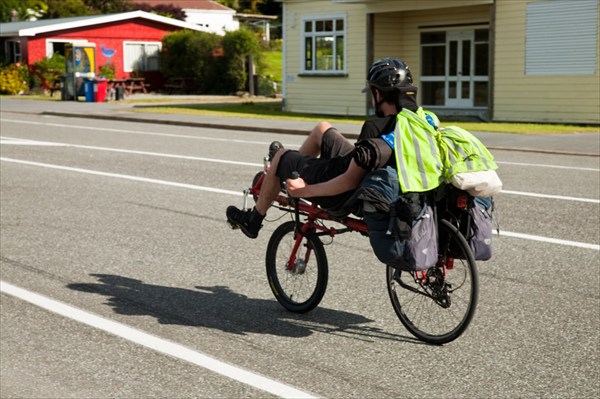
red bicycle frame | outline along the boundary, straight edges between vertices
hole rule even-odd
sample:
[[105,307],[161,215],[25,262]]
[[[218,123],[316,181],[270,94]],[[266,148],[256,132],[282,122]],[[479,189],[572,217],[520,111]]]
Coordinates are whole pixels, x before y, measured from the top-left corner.
[[[346,216],[340,218],[336,218],[329,212],[319,207],[317,204],[311,203],[303,199],[292,198],[280,192],[275,199],[278,208],[287,211],[294,211],[296,215],[296,223],[300,234],[296,234],[295,244],[287,264],[288,270],[293,270],[296,265],[296,257],[297,251],[301,244],[303,236],[311,233],[333,237],[338,234],[355,231],[368,235],[368,229],[366,224],[363,220],[353,217]],[[244,209],[247,209],[247,196],[251,195],[258,197],[268,169],[266,166],[265,171],[251,188],[244,190]],[[325,226],[323,222],[326,220],[334,221],[345,226],[345,228],[341,229]],[[304,262],[308,263],[311,249],[307,248],[306,256]],[[301,224],[299,219],[300,215],[305,216],[307,220]]]

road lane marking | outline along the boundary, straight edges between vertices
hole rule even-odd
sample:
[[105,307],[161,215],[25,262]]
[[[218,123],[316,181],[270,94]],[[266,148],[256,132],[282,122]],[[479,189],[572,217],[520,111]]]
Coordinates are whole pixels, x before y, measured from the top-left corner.
[[[45,122],[28,121],[9,119],[2,119],[2,122],[8,122],[21,124],[44,125],[65,128],[72,128],[88,130],[113,132],[131,134],[158,136],[192,139],[206,140],[226,142],[233,142],[247,144],[268,145],[269,143],[260,141],[240,140],[225,138],[219,138],[191,135],[171,134],[167,133],[147,132],[143,132],[125,129],[119,129],[99,127],[95,127]],[[496,161],[497,164],[515,165],[520,166],[537,167],[587,171],[599,172],[600,169],[596,168],[592,168],[565,166],[544,164],[523,163],[519,162],[501,161]],[[298,148],[298,145],[286,145],[288,148]]]
[[[86,169],[76,168],[58,165],[35,162],[15,159],[0,157],[0,161],[54,169],[101,176],[117,178],[148,183],[164,185],[181,188],[183,188],[229,195],[242,196],[242,192],[220,189],[209,187],[168,181],[128,175],[104,172]],[[595,244],[577,242],[573,241],[563,240],[546,237],[525,234],[506,231],[502,231],[501,235],[521,238],[564,245],[591,249],[600,250],[600,246]]]
[[499,161],[494,161],[498,164],[515,165],[520,166],[537,167],[552,168],[561,169],[576,170],[587,171],[600,172],[599,168],[576,167],[570,166],[565,166],[557,165],[543,164],[523,163],[519,162]]
[[[246,162],[226,160],[211,158],[162,153],[114,148],[63,143],[40,141],[44,145],[53,145],[74,148],[130,154],[138,155],[162,157],[189,160],[236,165],[258,167],[263,167],[262,163],[252,163]],[[502,190],[503,194],[528,196],[541,198],[583,202],[594,203],[600,203],[600,200],[596,199],[585,198],[535,193],[506,190]],[[20,141],[19,140],[35,143],[37,140],[31,140],[0,136],[0,139],[7,140],[10,144],[10,140]]]
[[[173,154],[142,151],[104,147],[81,145],[64,143],[50,142],[45,142],[39,141],[40,145],[53,145],[74,148],[87,149],[101,151],[113,152],[130,154],[171,158],[202,161],[206,162],[221,163],[245,166],[262,167],[263,163],[252,163],[246,162],[225,160],[210,158],[191,156]],[[14,144],[9,140],[18,140],[20,139],[10,137],[0,136],[0,140],[6,140],[8,144]],[[35,140],[28,140],[34,144]]]
[[600,203],[600,200],[596,199],[584,198],[567,196],[553,195],[536,193],[526,192],[507,190],[502,189],[500,194],[505,194],[514,195],[535,197],[549,199],[556,199],[563,200],[584,202],[593,203]]
[[124,179],[148,183],[165,185],[174,187],[191,189],[201,191],[240,196],[243,195],[242,192],[220,189],[209,187],[183,183],[147,178],[136,176],[112,173],[98,171],[50,164],[0,157],[0,161],[10,162],[15,163],[47,168],[74,172],[94,175]]
[[558,239],[547,237],[514,232],[504,231],[502,230],[498,233],[497,231],[493,231],[493,233],[500,236],[504,236],[516,238],[520,238],[530,240],[562,245],[570,246],[600,251],[600,245],[596,244],[578,242],[574,241]]
[[[2,119],[1,122],[9,122],[21,124],[25,124],[49,126],[64,128],[71,128],[96,131],[104,131],[114,133],[120,133],[140,135],[191,139],[223,142],[230,143],[253,144],[265,146],[269,146],[270,142],[225,138],[220,138],[204,136],[166,133],[159,132],[137,131],[125,129],[121,129],[76,125],[42,122],[26,121],[7,119]],[[289,148],[298,148],[300,145],[288,145]]]
[[266,377],[227,363],[184,346],[150,334],[115,321],[102,317],[28,290],[0,281],[0,291],[62,316],[71,319],[153,350],[191,363],[231,379],[283,398],[317,398],[311,394]]

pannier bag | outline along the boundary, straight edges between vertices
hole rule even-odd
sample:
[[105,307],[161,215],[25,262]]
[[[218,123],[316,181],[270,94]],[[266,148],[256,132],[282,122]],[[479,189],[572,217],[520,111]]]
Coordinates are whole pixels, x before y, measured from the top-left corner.
[[415,219],[413,224],[410,238],[406,242],[403,257],[396,262],[387,264],[397,267],[403,270],[425,270],[435,265],[438,259],[438,243],[434,216],[431,206],[425,205],[420,216]]
[[[431,206],[426,205],[422,208],[421,213],[413,222],[409,237],[405,240],[399,236],[395,228],[389,229],[390,223],[394,228],[397,224],[393,215],[380,212],[368,212],[374,209],[365,203],[363,214],[369,230],[369,240],[375,254],[381,263],[407,271],[425,270],[435,265],[438,259],[438,247],[435,222]],[[393,222],[389,223],[392,218]]]
[[399,185],[395,169],[386,167],[367,174],[359,190],[358,198],[363,200],[363,217],[368,227],[370,244],[376,256],[382,263],[408,271],[423,270],[433,266],[438,260],[436,229],[432,207],[424,203],[424,195],[417,193],[400,195]]
[[[454,223],[467,241],[471,249],[476,260],[486,261],[492,257],[493,205],[493,200],[490,198],[474,198],[463,192],[454,189],[450,191],[448,199],[448,210],[453,216]],[[460,196],[464,197],[466,208],[456,206]],[[463,257],[457,252],[452,255],[457,258]]]
[[478,198],[475,198],[472,208],[469,211],[471,218],[471,226],[468,239],[469,244],[473,252],[475,259],[484,261],[489,260],[492,256],[492,232],[493,230],[491,214],[491,206],[488,207],[486,203]]

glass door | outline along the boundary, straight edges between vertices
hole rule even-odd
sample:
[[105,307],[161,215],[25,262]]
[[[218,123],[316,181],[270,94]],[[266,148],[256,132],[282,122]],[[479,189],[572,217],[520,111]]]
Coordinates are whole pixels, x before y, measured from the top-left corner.
[[446,58],[447,62],[446,69],[447,73],[446,80],[446,91],[445,106],[450,107],[462,108],[473,106],[473,77],[474,73],[473,69],[473,53],[474,31],[448,31],[446,37]]

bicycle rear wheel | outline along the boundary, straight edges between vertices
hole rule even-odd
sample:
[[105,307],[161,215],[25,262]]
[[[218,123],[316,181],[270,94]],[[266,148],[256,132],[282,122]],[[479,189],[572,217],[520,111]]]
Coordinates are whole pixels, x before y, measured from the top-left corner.
[[416,337],[425,342],[439,345],[453,341],[465,331],[474,316],[478,297],[478,276],[475,262],[471,249],[462,234],[445,219],[439,222],[440,258],[438,265],[420,273],[400,271],[387,266],[387,285],[390,298],[395,311],[403,325]]
[[266,256],[266,272],[272,292],[279,303],[289,311],[297,313],[304,313],[316,308],[325,294],[328,280],[328,264],[326,254],[322,243],[316,235],[307,235],[302,237],[302,241],[297,251],[292,267],[288,267],[291,255],[296,242],[295,222],[289,221],[279,226],[272,235],[268,244]]

